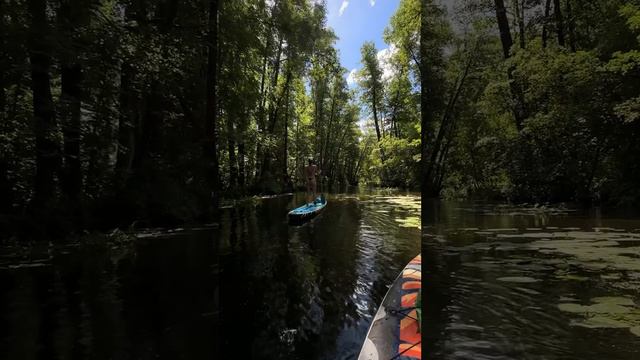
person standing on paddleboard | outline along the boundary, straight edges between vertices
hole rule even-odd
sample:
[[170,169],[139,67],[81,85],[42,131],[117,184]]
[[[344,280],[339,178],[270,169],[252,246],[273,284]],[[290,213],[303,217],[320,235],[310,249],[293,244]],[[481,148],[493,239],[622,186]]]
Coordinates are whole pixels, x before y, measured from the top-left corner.
[[305,172],[307,188],[307,193],[312,195],[308,199],[308,203],[312,203],[316,199],[317,193],[317,185],[316,176],[320,174],[320,171],[315,163],[314,159],[309,159],[308,164],[305,168]]

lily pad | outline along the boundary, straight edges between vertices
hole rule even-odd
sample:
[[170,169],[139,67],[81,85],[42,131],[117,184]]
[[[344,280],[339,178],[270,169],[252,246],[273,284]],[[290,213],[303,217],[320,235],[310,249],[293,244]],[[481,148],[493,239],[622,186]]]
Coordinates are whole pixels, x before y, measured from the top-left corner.
[[568,274],[569,275],[563,275],[557,276],[557,278],[562,280],[581,281],[588,281],[589,279],[589,278],[581,276]]
[[592,305],[583,305],[571,303],[567,303],[559,304],[558,307],[561,311],[573,313],[579,313],[590,314],[594,313],[599,314],[622,314],[631,312],[632,308],[613,303],[606,302],[604,303],[599,303]]
[[410,217],[406,218],[396,218],[395,221],[399,223],[401,227],[416,228],[420,229],[421,223],[421,219],[418,217]]
[[572,322],[572,325],[584,327],[589,328],[626,328],[629,326],[624,322],[605,316],[597,315],[590,318],[586,319],[582,321],[578,321]]
[[625,306],[634,306],[635,304],[633,300],[629,298],[623,297],[597,297],[592,299],[594,301],[598,303],[604,303],[620,305]]
[[637,309],[633,300],[626,297],[611,297],[596,297],[591,300],[596,303],[592,305],[582,305],[574,303],[562,303],[557,306],[562,311],[578,314],[582,314],[584,318],[580,320],[574,320],[571,325],[592,328],[629,328],[634,335],[640,336],[640,311]]
[[504,282],[523,283],[534,283],[539,281],[539,280],[529,277],[501,277],[496,280]]

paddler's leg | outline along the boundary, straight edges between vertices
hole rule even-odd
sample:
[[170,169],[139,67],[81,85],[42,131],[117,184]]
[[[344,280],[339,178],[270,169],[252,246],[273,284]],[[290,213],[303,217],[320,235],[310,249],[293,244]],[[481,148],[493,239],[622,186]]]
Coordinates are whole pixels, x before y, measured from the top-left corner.
[[316,201],[315,200],[317,196],[317,191],[316,193],[317,186],[315,176],[312,180],[312,186],[313,194],[312,201]]
[[312,188],[311,179],[309,178],[307,178],[306,187],[306,203],[309,204],[312,202]]

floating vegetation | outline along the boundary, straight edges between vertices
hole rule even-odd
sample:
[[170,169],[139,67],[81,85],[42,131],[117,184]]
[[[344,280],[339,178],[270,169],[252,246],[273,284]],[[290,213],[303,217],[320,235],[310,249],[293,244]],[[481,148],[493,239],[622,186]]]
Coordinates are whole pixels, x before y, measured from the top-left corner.
[[497,215],[520,216],[558,215],[565,215],[576,212],[563,206],[554,207],[546,205],[541,205],[537,204],[533,205],[524,204],[519,206],[507,205],[491,206],[491,207],[482,209],[475,209],[476,213],[479,210],[485,215]]
[[582,319],[572,321],[571,325],[589,328],[628,328],[633,335],[640,336],[640,310],[636,305],[633,299],[625,297],[598,297],[591,299],[592,305],[583,305],[572,302],[557,304],[560,311],[581,315]]
[[505,282],[520,283],[534,283],[539,281],[539,280],[529,277],[522,276],[520,277],[501,277],[496,279],[499,281]]
[[407,218],[396,218],[395,221],[399,223],[401,227],[414,228],[418,228],[419,230],[421,225],[421,221],[420,217],[409,217]]
[[578,281],[582,282],[583,281],[587,281],[590,279],[589,278],[582,276],[575,275],[571,274],[564,274],[562,275],[557,275],[556,278],[561,280]]
[[420,208],[421,210],[420,198],[416,196],[386,196],[382,197],[376,197],[366,203],[374,204],[377,209],[373,211],[382,215],[386,215],[393,219],[400,227],[409,228],[415,228],[420,229],[421,225]]
[[421,201],[419,197],[413,196],[397,196],[393,197],[381,197],[377,200],[388,202],[393,205],[407,210],[413,210],[420,211],[421,207]]
[[[640,239],[636,234],[625,232],[606,233],[602,232],[568,231],[521,233],[512,233],[514,229],[502,229],[501,234],[495,229],[474,232],[478,235],[486,236],[487,240],[491,240],[491,250],[504,251],[510,251],[516,249],[531,251],[537,251],[544,254],[557,254],[570,256],[575,259],[574,265],[591,270],[599,270],[608,269],[640,272]],[[615,276],[610,273],[606,276]],[[478,249],[483,249],[479,244]]]
[[592,236],[593,233],[582,233],[580,237],[576,237],[573,233],[570,239],[559,239],[541,240],[535,241],[529,244],[530,247],[544,253],[558,253],[575,257],[578,260],[587,268],[596,269],[602,269],[609,268],[621,270],[636,271],[640,271],[640,261],[635,257],[640,255],[640,247],[621,247],[619,242],[610,236],[605,238]]

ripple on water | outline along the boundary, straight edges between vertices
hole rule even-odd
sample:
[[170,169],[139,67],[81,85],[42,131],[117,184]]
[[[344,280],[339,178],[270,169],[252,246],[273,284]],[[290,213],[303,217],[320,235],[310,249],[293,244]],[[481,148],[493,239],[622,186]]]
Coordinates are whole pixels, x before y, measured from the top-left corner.
[[[453,225],[461,222],[461,227],[443,228],[437,226],[428,228],[444,241],[441,260],[445,263],[441,282],[447,285],[444,312],[448,321],[443,329],[442,344],[432,344],[437,358],[466,359],[604,359],[636,359],[640,345],[640,309],[637,304],[640,285],[640,234],[614,226],[603,225],[598,227],[574,225],[585,219],[574,219],[571,214],[559,220],[552,217],[536,225],[532,219],[514,225],[515,220],[494,219],[489,221],[477,216],[477,212],[470,211],[466,216],[459,211]],[[592,329],[618,328],[615,338]],[[466,324],[480,325],[483,331],[472,331]],[[504,221],[504,227],[496,227],[492,221]]]

